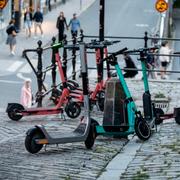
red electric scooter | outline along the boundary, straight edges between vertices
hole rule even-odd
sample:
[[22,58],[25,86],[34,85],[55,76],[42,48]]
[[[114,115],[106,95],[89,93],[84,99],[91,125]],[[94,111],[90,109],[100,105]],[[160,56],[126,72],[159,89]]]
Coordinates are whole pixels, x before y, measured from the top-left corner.
[[[6,110],[7,113],[9,118],[15,121],[16,121],[20,120],[23,116],[40,115],[46,115],[63,113],[63,107],[67,105],[68,105],[71,107],[66,109],[69,111],[71,111],[66,115],[71,114],[71,118],[75,118],[78,117],[81,111],[81,108],[78,103],[74,102],[70,99],[70,90],[69,86],[71,86],[70,83],[69,83],[65,80],[62,68],[61,57],[60,57],[58,49],[62,47],[62,43],[58,43],[48,47],[56,50],[55,56],[56,62],[58,66],[59,74],[61,78],[62,83],[62,90],[58,99],[58,102],[55,107],[46,108],[40,107],[30,108],[26,108],[22,105],[17,103],[8,103],[8,106]],[[24,56],[27,57],[27,53],[30,52],[34,51],[38,53],[39,49],[29,49],[23,51]],[[72,102],[68,104],[69,101],[71,101]]]

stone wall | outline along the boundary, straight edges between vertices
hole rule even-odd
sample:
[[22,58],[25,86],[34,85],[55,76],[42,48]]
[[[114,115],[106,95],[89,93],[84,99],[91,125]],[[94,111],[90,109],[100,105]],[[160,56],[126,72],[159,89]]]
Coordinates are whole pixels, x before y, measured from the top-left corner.
[[[160,93],[164,94],[166,97],[170,99],[169,108],[168,107],[168,112],[172,112],[175,106],[176,107],[180,107],[180,99],[179,101],[180,93],[180,81],[160,81],[150,80],[149,84],[150,92],[152,96],[152,98],[156,95],[154,94]],[[139,106],[142,106],[142,102],[143,86],[143,81],[139,80],[127,80],[128,86],[130,90],[132,93],[133,98],[134,98]]]

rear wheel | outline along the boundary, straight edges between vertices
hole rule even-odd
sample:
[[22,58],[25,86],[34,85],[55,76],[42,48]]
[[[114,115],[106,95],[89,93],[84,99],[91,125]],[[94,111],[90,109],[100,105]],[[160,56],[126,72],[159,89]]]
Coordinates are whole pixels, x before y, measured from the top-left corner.
[[93,147],[94,143],[95,140],[97,136],[96,127],[97,126],[100,124],[96,121],[97,120],[91,119],[91,123],[89,133],[87,139],[85,141],[85,145],[87,149],[91,149]]
[[160,118],[160,115],[164,115],[164,111],[160,108],[155,108],[155,118],[156,116],[155,120],[155,124],[158,125],[162,123],[163,121],[164,120]]
[[136,119],[135,127],[135,131],[136,133],[139,138],[140,139],[144,141],[148,140],[150,138],[151,134],[151,130],[147,122],[144,120],[140,118],[139,117],[137,121]]
[[70,101],[71,102],[68,102],[65,108],[65,111],[68,117],[72,118],[76,118],[80,115],[81,111],[81,107],[78,103]]
[[25,146],[27,151],[33,154],[37,153],[38,152],[42,149],[43,145],[44,144],[37,144],[36,141],[38,139],[42,139],[44,138],[44,134],[38,129],[36,128],[32,128],[34,129],[30,129],[25,139]]
[[14,104],[10,105],[10,107],[8,109],[7,114],[8,112],[8,117],[12,120],[16,121],[20,120],[23,116],[21,113],[23,112],[21,111],[25,109],[24,108],[21,104]]

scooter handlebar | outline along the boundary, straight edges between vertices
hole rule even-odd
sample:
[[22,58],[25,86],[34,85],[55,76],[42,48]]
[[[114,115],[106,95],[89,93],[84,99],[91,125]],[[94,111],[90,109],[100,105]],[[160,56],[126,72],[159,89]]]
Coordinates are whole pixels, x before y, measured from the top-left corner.
[[128,48],[126,47],[122,49],[113,53],[107,57],[101,60],[104,61],[111,60],[115,57],[121,54],[122,54],[128,50]]
[[22,54],[23,56],[27,56],[27,53],[30,52],[37,52],[37,49],[26,49],[24,50],[23,50]]
[[155,47],[143,48],[136,49],[127,51],[125,53],[129,54],[132,53],[136,53],[144,51],[147,51],[159,49],[158,45],[157,47],[156,45]]
[[111,41],[107,40],[101,41],[94,39],[95,40],[91,40],[91,44],[94,45],[105,45],[103,46],[113,45],[113,44],[121,42],[120,40]]

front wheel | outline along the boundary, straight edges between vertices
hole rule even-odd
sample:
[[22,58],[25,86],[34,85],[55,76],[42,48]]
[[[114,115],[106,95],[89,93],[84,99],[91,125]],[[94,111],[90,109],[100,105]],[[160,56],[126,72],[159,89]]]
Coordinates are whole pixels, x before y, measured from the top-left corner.
[[68,117],[72,118],[76,118],[80,115],[81,111],[81,107],[78,103],[74,102],[68,102],[65,108],[65,111]]
[[148,140],[150,138],[151,134],[151,130],[147,122],[144,120],[140,118],[138,118],[138,119],[135,124],[136,124],[135,127],[135,131],[137,135],[139,138],[140,139],[144,141]]
[[37,144],[36,141],[38,139],[42,139],[44,138],[44,134],[38,129],[36,128],[32,128],[34,129],[30,129],[27,133],[27,135],[25,139],[25,146],[27,151],[33,154],[37,153],[42,149],[43,145],[44,144]]
[[97,137],[96,126],[100,125],[99,124],[96,120],[92,119],[91,118],[91,123],[89,133],[87,139],[85,141],[85,145],[87,149],[91,149],[93,147],[96,137]]

